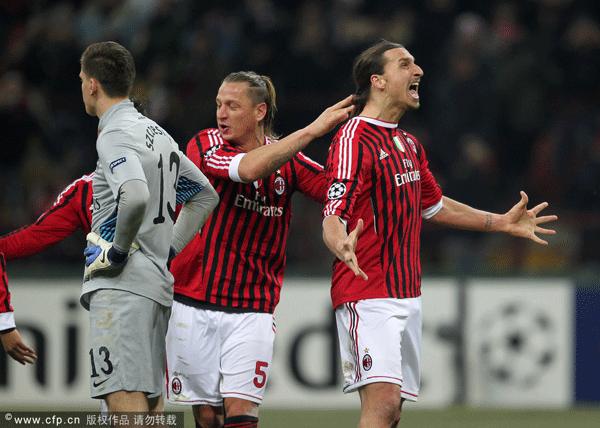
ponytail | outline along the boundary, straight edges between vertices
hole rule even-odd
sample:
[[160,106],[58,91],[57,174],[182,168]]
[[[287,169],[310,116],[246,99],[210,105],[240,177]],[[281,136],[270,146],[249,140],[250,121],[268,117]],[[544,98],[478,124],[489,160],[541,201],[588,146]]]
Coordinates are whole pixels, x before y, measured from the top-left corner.
[[382,75],[386,64],[386,60],[383,55],[387,50],[404,47],[402,45],[388,41],[380,38],[379,42],[369,48],[363,52],[355,59],[353,67],[353,77],[356,87],[356,91],[353,102],[355,106],[351,114],[351,118],[361,114],[370,96],[371,90],[371,75]]

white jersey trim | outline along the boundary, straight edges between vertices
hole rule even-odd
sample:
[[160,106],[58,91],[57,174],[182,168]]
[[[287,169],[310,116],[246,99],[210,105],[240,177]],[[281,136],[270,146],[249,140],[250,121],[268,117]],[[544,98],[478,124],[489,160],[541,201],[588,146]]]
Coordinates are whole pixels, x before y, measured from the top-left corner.
[[341,204],[342,202],[343,201],[339,200],[334,201],[330,200],[326,203],[325,207],[326,207],[324,211],[324,218],[329,217],[327,216],[335,215],[335,213],[338,208]]
[[314,166],[317,166],[323,168],[323,165],[322,165],[308,157],[301,152],[298,152],[298,156],[304,161]]
[[337,177],[340,179],[350,179],[352,174],[352,141],[359,122],[358,120],[353,119],[343,128],[342,135],[339,140],[340,147],[339,150],[338,168]]
[[422,218],[427,219],[429,219],[436,215],[442,208],[443,206],[443,199],[440,199],[440,201],[434,205],[422,211]]
[[[240,177],[239,174],[239,165],[241,162],[241,160],[246,153],[240,153],[234,157],[230,162],[228,170],[231,181],[245,183]],[[271,144],[275,141],[265,135],[265,145]],[[307,160],[311,160],[308,157]]]
[[[347,220],[345,220],[336,215],[338,217],[339,221],[343,223],[346,228],[347,226]],[[326,214],[324,218],[322,224],[324,224],[325,219],[331,216],[336,214]]]
[[14,328],[16,328],[16,326],[14,318],[14,312],[6,312],[4,313],[0,313],[0,330],[4,330]]
[[396,123],[384,121],[364,116],[357,116],[356,118],[378,126],[389,128],[397,128],[398,124]]
[[226,156],[218,156],[215,154],[216,150],[224,144],[224,141],[221,137],[218,130],[211,130],[207,132],[210,143],[210,148],[207,152],[205,157],[207,165],[212,168],[217,169],[224,170],[228,170],[229,166],[230,158]]
[[245,153],[240,153],[234,157],[231,161],[228,170],[230,179],[235,182],[245,182],[240,178],[239,173],[239,165]]

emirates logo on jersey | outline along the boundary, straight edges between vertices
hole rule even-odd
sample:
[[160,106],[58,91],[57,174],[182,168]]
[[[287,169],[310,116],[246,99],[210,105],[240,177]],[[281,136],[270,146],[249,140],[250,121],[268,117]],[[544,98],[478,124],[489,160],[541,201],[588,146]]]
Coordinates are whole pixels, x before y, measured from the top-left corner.
[[173,393],[178,395],[181,394],[182,388],[182,384],[179,378],[175,377],[172,381],[172,385],[171,385]]
[[281,177],[277,177],[274,182],[274,188],[275,192],[279,195],[281,195],[284,193],[285,189],[285,180]]
[[258,191],[255,196],[255,200],[250,199],[241,194],[236,195],[235,202],[234,201],[235,206],[245,209],[258,212],[264,216],[271,217],[281,217],[283,214],[283,207],[273,205],[269,206],[267,204],[266,197],[260,197]]

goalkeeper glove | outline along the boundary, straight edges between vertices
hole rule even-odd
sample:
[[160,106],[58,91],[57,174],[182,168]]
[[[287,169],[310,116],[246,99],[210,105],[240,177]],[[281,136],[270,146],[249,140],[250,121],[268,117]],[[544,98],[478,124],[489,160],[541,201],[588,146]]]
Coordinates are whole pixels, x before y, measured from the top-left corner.
[[119,274],[126,263],[127,263],[128,253],[123,253],[114,248],[113,245],[102,238],[93,231],[87,235],[87,240],[93,244],[84,250],[84,254],[86,257],[86,264],[85,277],[90,278],[96,275],[101,274],[107,276],[115,276]]

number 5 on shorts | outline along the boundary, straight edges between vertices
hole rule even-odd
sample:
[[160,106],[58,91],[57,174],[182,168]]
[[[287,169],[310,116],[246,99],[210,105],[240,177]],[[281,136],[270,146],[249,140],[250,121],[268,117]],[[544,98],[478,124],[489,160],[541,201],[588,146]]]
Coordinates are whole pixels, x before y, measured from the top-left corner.
[[257,361],[256,364],[255,374],[256,372],[257,377],[254,378],[254,385],[258,388],[262,388],[265,384],[267,375],[266,374],[262,369],[264,367],[268,367],[268,363],[267,362]]

